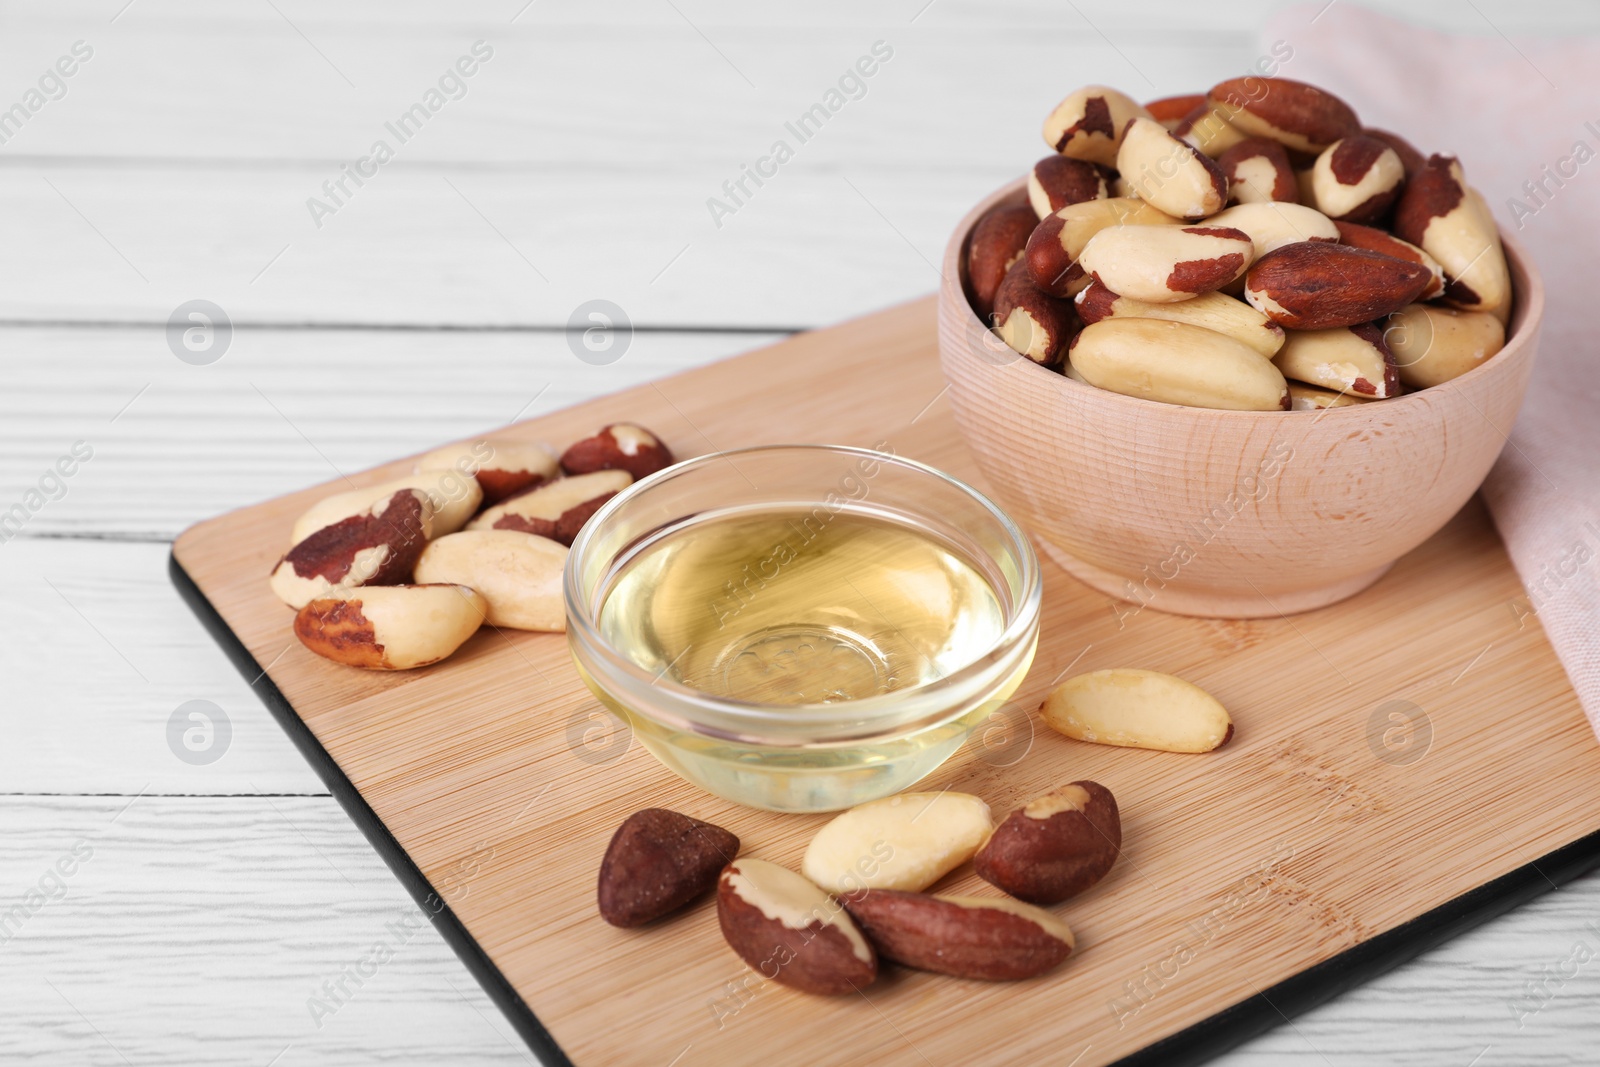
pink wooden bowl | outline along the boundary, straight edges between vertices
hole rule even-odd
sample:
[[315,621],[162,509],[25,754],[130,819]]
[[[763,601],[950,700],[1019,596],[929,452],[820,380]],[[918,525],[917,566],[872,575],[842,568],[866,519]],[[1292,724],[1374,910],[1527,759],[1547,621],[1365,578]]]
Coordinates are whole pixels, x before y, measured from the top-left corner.
[[1024,188],[1019,181],[982,201],[958,226],[945,252],[939,304],[939,346],[958,424],[997,498],[1033,535],[1046,554],[1086,584],[1125,601],[1177,614],[1237,618],[1273,616],[1318,608],[1354,595],[1381,577],[1394,561],[1438,531],[1475,492],[1507,441],[1529,379],[1544,312],[1544,288],[1521,246],[1504,237],[1516,297],[1506,346],[1483,365],[1450,382],[1390,400],[1313,412],[1238,412],[1169,405],[1101,390],[1040,367],[1008,350],[972,311],[964,291],[965,250],[971,228],[990,208]]

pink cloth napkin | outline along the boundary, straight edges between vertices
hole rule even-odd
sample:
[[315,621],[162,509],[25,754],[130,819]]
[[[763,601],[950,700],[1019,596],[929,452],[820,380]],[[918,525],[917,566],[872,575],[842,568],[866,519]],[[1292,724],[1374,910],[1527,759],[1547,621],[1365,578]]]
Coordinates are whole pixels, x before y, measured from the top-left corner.
[[1424,151],[1458,156],[1469,182],[1484,194],[1505,229],[1525,243],[1548,288],[1547,317],[1531,387],[1510,441],[1482,490],[1526,591],[1526,598],[1507,607],[1519,620],[1536,613],[1579,695],[1591,723],[1600,735],[1600,358],[1600,37],[1544,38],[1503,35],[1469,4],[1459,6],[1461,33],[1440,33],[1358,8],[1350,3],[1320,1],[1279,11],[1265,27],[1263,55],[1284,41],[1294,52],[1278,73],[1327,88],[1345,98],[1368,124],[1401,133]]

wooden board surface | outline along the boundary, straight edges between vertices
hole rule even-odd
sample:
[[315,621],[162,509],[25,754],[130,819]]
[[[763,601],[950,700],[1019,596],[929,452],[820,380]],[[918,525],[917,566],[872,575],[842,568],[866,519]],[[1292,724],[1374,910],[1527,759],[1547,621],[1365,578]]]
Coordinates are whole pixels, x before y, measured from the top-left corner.
[[[992,986],[897,970],[858,998],[819,1000],[756,981],[722,942],[706,905],[648,932],[611,930],[593,914],[593,874],[611,830],[632,809],[659,803],[729,826],[753,854],[794,865],[823,816],[781,816],[741,808],[680,783],[608,722],[571,669],[563,637],[484,631],[450,661],[428,671],[377,677],[319,661],[296,644],[265,580],[294,516],[331,486],[317,487],[197,525],[177,540],[175,556],[552,1035],[577,1063],[742,1063],[757,1044],[765,1062],[808,1063],[839,1056],[879,1063],[1110,1062],[1600,828],[1587,788],[1600,772],[1600,750],[1536,621],[1515,611],[1522,590],[1477,503],[1370,590],[1330,610],[1286,619],[1219,623],[1144,612],[1119,620],[1109,601],[1046,564],[1043,640],[1033,673],[984,746],[976,742],[927,781],[978,793],[1001,811],[1065,779],[1092,777],[1115,790],[1125,811],[1125,856],[1105,882],[1059,909],[1080,934],[1080,955],[1054,974],[1026,983]],[[513,432],[560,443],[624,417],[651,425],[681,454],[779,441],[889,442],[896,451],[975,479],[973,466],[953,428],[933,348],[933,304],[926,300],[525,423]],[[1176,672],[1208,688],[1233,710],[1239,733],[1227,750],[1202,758],[1084,746],[1031,727],[1026,711],[1062,672],[1129,665]],[[1429,735],[1402,732],[1389,713],[1426,714]],[[939,886],[960,892],[980,886],[965,870]],[[356,477],[384,478],[404,461]]]

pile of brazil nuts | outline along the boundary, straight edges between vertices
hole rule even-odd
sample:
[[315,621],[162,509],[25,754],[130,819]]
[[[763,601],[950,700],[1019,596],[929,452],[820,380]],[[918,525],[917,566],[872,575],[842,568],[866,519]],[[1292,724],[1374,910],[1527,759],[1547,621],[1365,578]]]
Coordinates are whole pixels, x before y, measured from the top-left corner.
[[339,663],[368,669],[403,670],[434,664],[455,652],[481,625],[535,631],[565,630],[561,585],[568,547],[584,523],[609,499],[632,482],[673,464],[672,452],[652,432],[631,423],[607,425],[557,455],[539,444],[510,440],[481,439],[441,448],[423,457],[408,477],[332,495],[312,506],[293,525],[290,548],[271,572],[271,590],[295,611],[293,633],[312,652]]
[[[649,808],[631,814],[614,833],[601,862],[597,890],[598,910],[607,923],[624,928],[645,926],[714,892],[720,929],[728,945],[760,976],[808,993],[829,995],[855,992],[876,980],[881,959],[919,970],[972,979],[1017,981],[1051,971],[1077,949],[1068,923],[1049,909],[1095,885],[1112,869],[1123,846],[1118,803],[1109,788],[1092,781],[1074,781],[1026,802],[995,824],[987,801],[955,791],[904,793],[862,804],[837,815],[814,835],[797,871],[764,859],[739,856],[741,839],[724,828],[666,808]],[[1231,716],[1209,693],[1181,679],[1154,671],[1114,669],[1074,676],[1050,693],[1039,712],[1049,726],[1078,741],[1187,753],[1214,751],[1233,736]],[[930,886],[970,861],[975,874],[1006,896],[930,894]]]
[[1240,410],[1307,410],[1361,404],[1440,384],[1479,365],[1503,347],[1513,293],[1499,234],[1484,197],[1467,183],[1455,157],[1423,154],[1396,133],[1364,127],[1348,104],[1322,89],[1287,79],[1249,76],[1221,82],[1206,93],[1164,98],[1142,106],[1116,90],[1094,85],[1071,93],[1045,120],[1043,136],[1055,153],[1036,163],[1027,180],[1028,199],[1004,202],[981,218],[970,235],[966,259],[968,296],[974,310],[1012,349],[1040,365],[1102,389],[1173,404]]

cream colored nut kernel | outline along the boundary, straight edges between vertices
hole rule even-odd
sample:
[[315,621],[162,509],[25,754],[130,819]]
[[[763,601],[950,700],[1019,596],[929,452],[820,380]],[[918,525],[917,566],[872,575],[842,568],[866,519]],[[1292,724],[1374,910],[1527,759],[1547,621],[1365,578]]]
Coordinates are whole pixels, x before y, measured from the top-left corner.
[[1063,375],[1068,378],[1088,386],[1093,385],[1068,361],[1063,365],[1062,370]]
[[560,476],[560,470],[556,457],[546,448],[536,443],[510,439],[494,438],[471,440],[444,446],[421,457],[416,464],[416,471],[454,471],[474,477],[482,490],[482,504],[492,505],[514,494]]
[[1252,259],[1252,241],[1242,231],[1206,226],[1180,227],[1156,226],[1121,226],[1104,229],[1089,241],[1078,261],[1084,270],[1115,293],[1156,304],[1187,300],[1198,293],[1213,291],[1243,274]]
[[1263,202],[1239,204],[1228,208],[1206,220],[1205,225],[1234,228],[1246,232],[1254,243],[1254,258],[1258,259],[1283,246],[1303,241],[1338,242],[1339,230],[1332,220],[1318,211],[1300,204]]
[[1492,312],[1503,324],[1508,320],[1511,297],[1510,277],[1496,224],[1482,195],[1466,185],[1460,163],[1454,158],[1435,154],[1408,182],[1394,212],[1393,231],[1396,236],[1423,249],[1439,263],[1446,277],[1445,300],[1462,309]]
[[467,525],[467,530],[514,530],[538,535],[569,545],[583,524],[613,495],[630,485],[634,479],[626,470],[614,469],[562,478],[511,498],[481,513]]
[[1505,329],[1494,314],[1421,304],[1413,304],[1390,316],[1384,323],[1383,336],[1394,356],[1400,381],[1409,387],[1422,388],[1441,384],[1475,368],[1504,348]]
[[1072,303],[1048,294],[1035,284],[1025,262],[1019,261],[1010,268],[995,295],[992,319],[997,334],[1011,349],[1037,363],[1049,366],[1057,363],[1079,325]]
[[1286,378],[1370,399],[1381,399],[1399,395],[1399,383],[1394,358],[1386,344],[1383,333],[1374,323],[1364,323],[1354,326],[1315,330],[1289,330],[1283,347],[1272,361]]
[[1233,736],[1233,723],[1226,709],[1205,690],[1173,675],[1141,669],[1108,669],[1072,677],[1050,693],[1039,711],[1049,727],[1078,740],[1117,746],[1189,753],[1208,752],[1223,745]]
[[478,591],[488,603],[487,622],[494,626],[525,630],[561,632],[566,628],[562,589],[563,572],[568,549],[547,538],[515,530],[470,530],[447,535],[428,544],[415,564],[415,580],[419,583],[442,583],[466,585]]
[[1257,351],[1223,334],[1187,323],[1140,318],[1110,318],[1085,327],[1075,339],[1069,355],[1072,364],[1090,384],[1122,394],[1171,404],[1231,410],[1284,410],[1289,398],[1282,374]]
[[1360,223],[1372,223],[1384,217],[1395,201],[1405,180],[1404,166],[1395,150],[1376,138],[1358,134],[1337,141],[1322,152],[1312,167],[1312,183],[1316,208],[1332,219]]
[[1158,303],[1135,300],[1094,282],[1076,298],[1079,316],[1086,325],[1110,318],[1146,318],[1189,323],[1222,334],[1242,343],[1269,359],[1282,347],[1285,335],[1283,328],[1273,323],[1263,314],[1242,301],[1218,292],[1206,293],[1174,303]]
[[838,815],[815,835],[802,862],[802,873],[817,885],[830,892],[850,893],[865,889],[922,890],[971,857],[983,843],[993,827],[987,803],[972,795],[947,791],[939,793],[905,793],[860,805]]
[[366,587],[309,602],[296,615],[293,632],[311,652],[343,664],[370,669],[403,670],[429,665],[450,656],[481,626],[488,608],[485,599],[474,590],[462,585],[399,585]]
[[374,485],[338,493],[320,500],[297,519],[291,532],[291,543],[298,543],[317,530],[367,510],[376,502],[404,489],[419,489],[427,495],[432,511],[430,537],[458,531],[476,512],[483,498],[483,491],[474,477],[455,469],[422,471]]
[[1230,123],[1219,110],[1203,102],[1194,108],[1171,129],[1174,135],[1195,147],[1210,158],[1217,158],[1249,138],[1247,134]]
[[1116,168],[1130,183],[1141,200],[1172,216],[1188,219],[1196,219],[1211,215],[1222,209],[1228,199],[1228,182],[1215,163],[1193,146],[1179,139],[1154,119],[1136,118],[1128,124],[1117,157]]
[[1359,406],[1371,400],[1348,392],[1339,392],[1290,380],[1288,384],[1290,399],[1290,411],[1314,411],[1337,407],[1352,406]]
[[1217,164],[1229,181],[1229,200],[1238,203],[1279,202],[1299,203],[1298,185],[1287,152],[1281,144],[1265,139],[1253,138],[1239,143],[1218,157]]
[[1103,86],[1091,85],[1078,90],[1063,99],[1045,120],[1043,131],[1044,140],[1051,148],[1065,156],[1110,166],[1115,163],[1123,132],[1129,121],[1137,117],[1150,118],[1150,114],[1144,107],[1121,92]]

